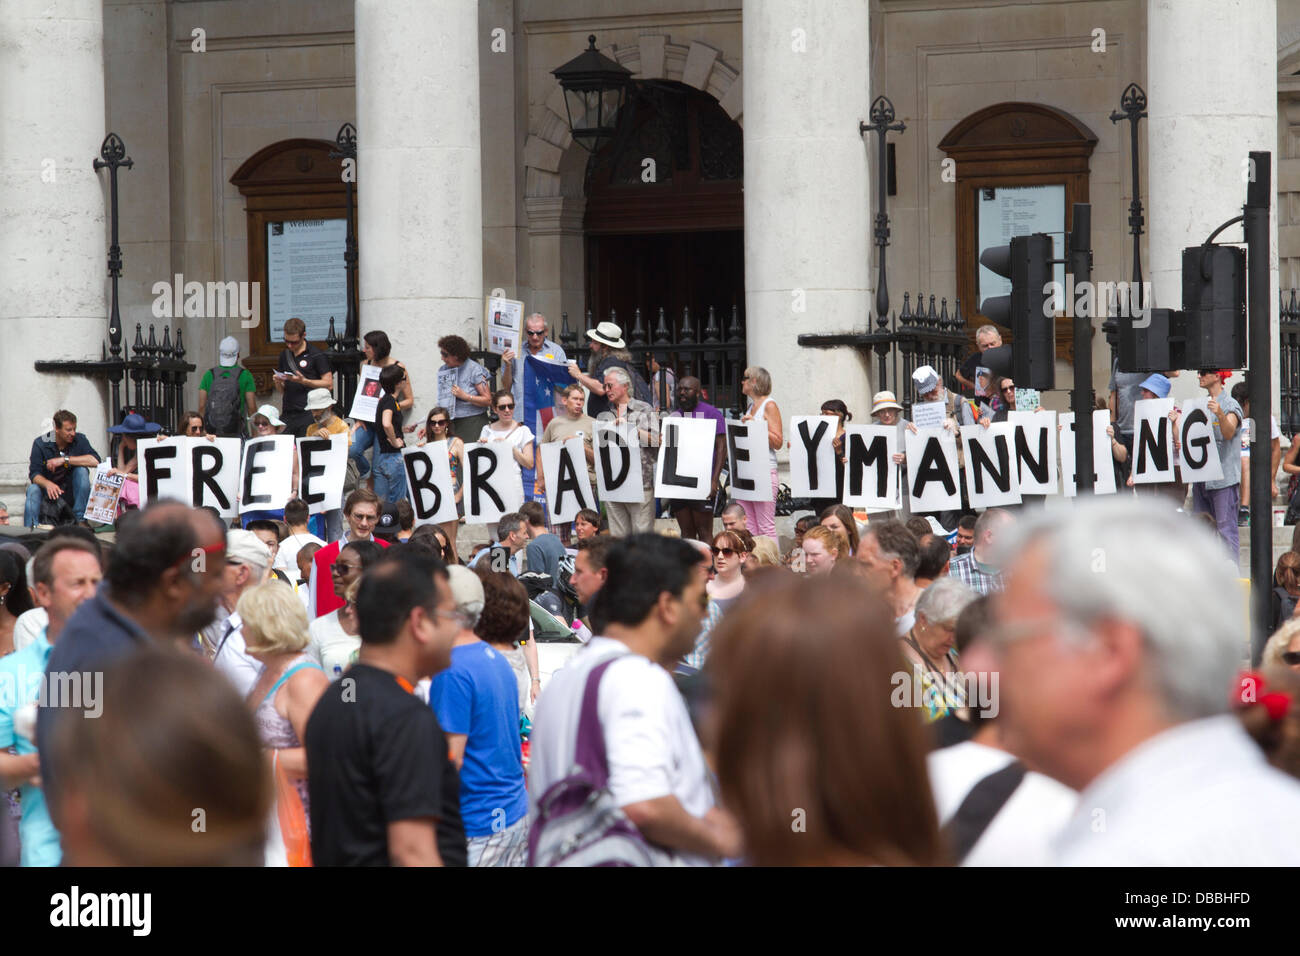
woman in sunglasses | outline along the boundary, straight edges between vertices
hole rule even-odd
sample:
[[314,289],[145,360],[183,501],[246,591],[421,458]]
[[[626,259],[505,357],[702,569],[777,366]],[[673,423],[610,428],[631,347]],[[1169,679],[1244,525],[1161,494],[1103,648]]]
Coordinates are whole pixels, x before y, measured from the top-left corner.
[[995,386],[996,394],[992,396],[995,400],[994,405],[996,410],[991,422],[997,423],[1008,421],[1009,412],[1016,411],[1015,383],[1010,377],[1000,377],[995,379]]
[[[451,431],[451,416],[448,409],[440,405],[430,410],[421,433],[420,446],[443,440],[447,442],[450,469],[458,515],[463,517],[462,459],[464,442]],[[438,525],[449,543],[452,554],[456,553],[456,537],[459,521],[454,519]]]
[[350,541],[343,546],[329,569],[333,589],[336,596],[345,602],[343,607],[312,620],[309,626],[309,639],[306,653],[320,664],[331,681],[336,679],[350,666],[361,643],[358,619],[353,601],[362,573],[384,553],[381,546],[372,541]]
[[722,531],[714,537],[712,548],[713,563],[717,575],[707,583],[706,589],[709,596],[724,615],[728,608],[741,594],[746,586],[742,566],[746,549],[741,537],[733,531]]
[[[516,403],[511,391],[502,388],[492,395],[492,407],[498,417],[496,421],[482,429],[478,440],[483,443],[504,442],[512,451],[513,460],[519,469],[530,470],[534,468],[534,435],[528,427],[515,420]],[[495,525],[489,525],[490,534],[495,534]],[[522,474],[519,479],[522,487]]]

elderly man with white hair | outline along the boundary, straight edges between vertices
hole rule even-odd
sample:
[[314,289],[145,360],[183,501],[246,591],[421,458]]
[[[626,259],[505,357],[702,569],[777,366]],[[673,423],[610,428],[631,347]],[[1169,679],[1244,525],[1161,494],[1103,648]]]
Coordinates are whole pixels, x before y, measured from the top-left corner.
[[958,668],[957,655],[954,645],[957,620],[961,613],[978,595],[959,581],[946,577],[937,580],[922,592],[916,603],[914,624],[900,640],[904,657],[912,668],[921,692],[912,702],[925,708],[927,721],[934,721],[951,713],[963,710],[966,706],[965,691]]
[[995,598],[995,619],[987,644],[1001,674],[1001,713],[1024,761],[1081,793],[1078,808],[1056,845],[1056,862],[1065,865],[1217,866],[1300,865],[1300,840],[1284,836],[1300,813],[1300,784],[1270,767],[1229,711],[1236,670],[1246,648],[1238,586],[1220,557],[1221,545],[1201,525],[1175,513],[1116,498],[1080,499],[1072,509],[1028,520],[1014,537],[1004,592]]
[[247,591],[266,580],[272,560],[270,549],[254,532],[245,530],[231,530],[227,532],[226,561],[222,591],[218,600],[221,607],[228,614],[214,643],[213,665],[228,678],[242,697],[246,697],[258,680],[264,666],[248,654],[243,634],[242,619],[236,608],[240,597]]
[[622,367],[610,367],[604,373],[605,396],[611,409],[597,416],[600,421],[614,423],[634,428],[641,445],[641,460],[644,497],[641,503],[605,502],[610,534],[614,537],[623,537],[636,533],[645,533],[654,531],[654,482],[656,459],[655,449],[659,442],[654,410],[650,404],[633,397],[631,375]]

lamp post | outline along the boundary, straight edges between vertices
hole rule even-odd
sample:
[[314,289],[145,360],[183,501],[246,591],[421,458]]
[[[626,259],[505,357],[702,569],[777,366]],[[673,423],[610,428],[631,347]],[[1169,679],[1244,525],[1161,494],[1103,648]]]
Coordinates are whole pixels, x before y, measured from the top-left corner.
[[896,115],[892,102],[883,95],[877,97],[870,108],[871,124],[860,122],[860,135],[869,131],[878,133],[877,174],[877,211],[875,216],[874,243],[878,249],[878,275],[876,291],[876,314],[882,317],[888,315],[889,299],[886,281],[886,249],[889,243],[890,230],[886,206],[887,182],[887,132],[892,131],[905,132],[905,123],[894,123]]
[[[1134,304],[1140,309],[1144,304],[1141,290],[1142,276],[1140,256],[1140,237],[1144,221],[1140,185],[1138,124],[1140,119],[1147,116],[1148,99],[1144,91],[1137,83],[1130,83],[1121,95],[1120,110],[1111,113],[1109,117],[1113,124],[1127,119],[1130,123],[1130,138],[1132,194],[1129,210],[1129,231],[1133,238],[1133,262],[1130,295],[1138,297],[1136,303],[1129,302],[1126,314],[1131,317],[1135,314]],[[1108,316],[1103,328],[1112,350],[1112,369],[1118,359],[1118,322],[1114,314]],[[1149,309],[1151,304],[1148,300],[1145,305]]]
[[563,90],[570,130],[574,140],[585,149],[594,154],[614,138],[619,114],[625,102],[632,75],[631,71],[599,52],[595,46],[595,35],[589,35],[587,50],[552,72]]
[[[93,170],[98,171],[108,167],[110,174],[110,205],[111,239],[108,260],[108,271],[111,281],[111,298],[109,322],[109,352],[115,361],[120,355],[122,338],[119,305],[119,281],[122,271],[122,257],[119,241],[118,168],[133,168],[133,160],[126,156],[125,145],[118,135],[110,132],[101,144],[100,157],[93,160]],[[112,405],[111,416],[114,425],[121,410],[119,390],[121,375],[112,375],[111,380]]]

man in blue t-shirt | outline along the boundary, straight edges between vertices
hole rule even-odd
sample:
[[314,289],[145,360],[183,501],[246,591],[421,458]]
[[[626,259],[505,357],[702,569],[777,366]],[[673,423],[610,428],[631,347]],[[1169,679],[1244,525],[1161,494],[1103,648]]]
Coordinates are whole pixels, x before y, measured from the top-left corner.
[[[503,653],[528,625],[528,598],[519,582],[490,571],[495,599],[486,615],[484,579],[461,565],[447,568],[452,592],[461,620],[461,629],[452,646],[451,667],[436,676],[430,689],[430,703],[446,736],[450,758],[459,770],[461,816],[467,841],[469,866],[523,866],[526,858],[528,801],[523,772],[520,731],[519,688],[513,670]],[[474,631],[482,623],[487,638],[500,643],[488,643]],[[503,597],[494,593],[513,586]]]
[[669,417],[687,417],[713,420],[716,424],[713,464],[709,498],[700,500],[670,500],[669,509],[678,522],[682,538],[693,539],[711,544],[713,539],[713,509],[718,490],[720,471],[726,459],[726,426],[722,412],[702,399],[701,383],[697,377],[685,376],[678,382],[676,390],[678,408],[669,413]]
[[93,672],[71,673],[46,682],[44,678],[52,647],[76,607],[93,596],[103,574],[99,546],[81,538],[63,537],[50,541],[38,551],[33,563],[33,587],[37,603],[48,613],[48,625],[32,644],[0,660],[0,686],[13,692],[0,694],[0,780],[5,788],[18,786],[22,813],[19,829],[22,849],[21,866],[59,866],[62,857],[59,834],[51,820],[43,789],[39,784],[39,757],[35,743],[35,717],[43,683],[47,685],[44,704],[56,703],[47,695],[79,692],[85,716],[95,717],[100,701]]

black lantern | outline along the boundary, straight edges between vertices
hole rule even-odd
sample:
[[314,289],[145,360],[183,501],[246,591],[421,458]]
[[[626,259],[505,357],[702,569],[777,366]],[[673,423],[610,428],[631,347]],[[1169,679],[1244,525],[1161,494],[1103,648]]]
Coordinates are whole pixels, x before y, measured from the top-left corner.
[[564,65],[552,71],[564,92],[570,129],[574,140],[590,152],[596,153],[614,137],[619,113],[624,104],[632,73],[595,49],[595,35],[590,35],[588,49]]

